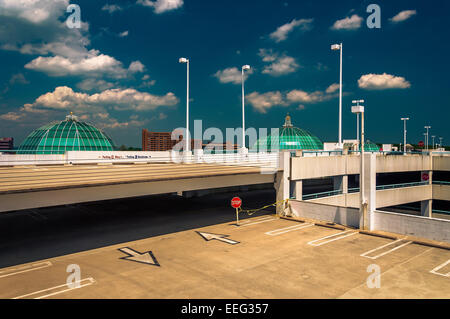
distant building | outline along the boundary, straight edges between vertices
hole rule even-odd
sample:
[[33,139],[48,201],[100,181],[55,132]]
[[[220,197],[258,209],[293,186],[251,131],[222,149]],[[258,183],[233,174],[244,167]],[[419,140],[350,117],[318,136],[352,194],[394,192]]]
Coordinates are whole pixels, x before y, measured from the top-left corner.
[[172,132],[151,132],[146,129],[142,129],[142,151],[165,151],[172,150],[174,146],[178,143],[183,140],[183,136],[180,134],[179,139],[172,140]]
[[[172,132],[151,132],[146,129],[142,129],[142,151],[168,151],[173,150],[175,146],[179,143],[181,147],[178,151],[184,149],[183,136],[182,132],[175,132],[174,136],[177,139],[172,139]],[[204,149],[208,147],[209,150],[217,151],[226,150],[238,150],[238,144],[233,144],[229,142],[223,143],[204,142],[200,140],[191,139],[190,148],[192,150],[200,149]]]
[[0,138],[0,150],[13,150],[14,148],[14,139],[12,137],[8,137],[6,138]]

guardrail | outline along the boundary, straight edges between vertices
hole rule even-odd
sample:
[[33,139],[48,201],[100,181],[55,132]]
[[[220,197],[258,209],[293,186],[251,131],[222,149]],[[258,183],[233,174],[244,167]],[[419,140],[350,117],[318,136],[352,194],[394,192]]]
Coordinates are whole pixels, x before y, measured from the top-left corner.
[[450,182],[442,181],[433,181],[432,184],[435,185],[450,185]]
[[410,187],[421,186],[429,185],[429,182],[427,181],[425,182],[406,183],[401,184],[383,185],[377,186],[376,189],[379,190],[384,190],[393,189]]
[[337,190],[335,191],[331,191],[319,193],[313,194],[303,195],[302,200],[308,200],[321,198],[334,196],[343,194],[342,190]]
[[[420,186],[429,185],[429,182],[417,182],[413,183],[405,183],[401,184],[385,185],[377,186],[376,189],[379,190],[384,190],[402,188]],[[309,200],[314,199],[335,196],[344,194],[342,190],[335,190],[337,191],[332,191],[324,192],[313,194],[303,195],[302,199],[305,200]],[[348,194],[357,193],[360,191],[360,188],[351,188],[347,190]],[[450,185],[450,182],[442,182],[446,184]]]
[[103,152],[83,152],[71,151],[64,154],[11,154],[5,155],[0,152],[0,166],[48,165],[98,164],[144,163],[185,163],[239,165],[252,165],[278,167],[279,157],[279,153],[256,153],[252,152],[247,154],[225,153],[227,152],[216,154],[203,153],[188,155],[177,152],[149,152],[131,151],[117,152],[113,151]]

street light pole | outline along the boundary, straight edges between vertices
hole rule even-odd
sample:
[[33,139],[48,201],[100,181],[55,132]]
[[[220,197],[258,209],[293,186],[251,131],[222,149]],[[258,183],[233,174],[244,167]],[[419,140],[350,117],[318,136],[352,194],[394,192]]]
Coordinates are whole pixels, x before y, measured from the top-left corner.
[[180,58],[178,63],[186,63],[187,67],[187,88],[186,107],[186,131],[185,136],[186,134],[185,141],[185,152],[188,153],[190,152],[190,142],[189,123],[189,59],[185,58]]
[[343,88],[342,84],[343,74],[343,43],[339,43],[341,44],[335,44],[331,46],[331,50],[339,50],[340,52],[340,87],[339,92],[340,90],[339,99],[339,148],[342,148],[342,98],[342,94]]
[[427,130],[426,135],[426,149],[428,152],[429,148],[429,129],[431,129],[431,126],[425,126],[424,128]]
[[365,103],[361,100],[359,101],[352,101],[358,105],[352,107],[352,113],[357,114],[357,115],[361,114],[361,138],[360,145],[361,143],[360,150],[360,188],[360,211],[363,217],[363,229],[367,228],[367,207],[365,197],[365,187],[364,183],[365,173],[364,150],[365,131],[364,130],[364,109],[366,108],[358,103]]
[[245,70],[250,70],[250,66],[249,65],[246,65],[242,66],[242,128],[243,132],[242,133],[242,152],[246,153],[245,152],[246,150],[245,143],[246,132],[245,129],[245,92],[244,88],[245,76],[244,77]]
[[406,154],[407,150],[406,151],[407,136],[406,121],[410,120],[408,119],[410,118],[401,118],[402,121],[404,121],[404,154]]
[[435,150],[435,137],[437,136],[432,136],[432,149]]

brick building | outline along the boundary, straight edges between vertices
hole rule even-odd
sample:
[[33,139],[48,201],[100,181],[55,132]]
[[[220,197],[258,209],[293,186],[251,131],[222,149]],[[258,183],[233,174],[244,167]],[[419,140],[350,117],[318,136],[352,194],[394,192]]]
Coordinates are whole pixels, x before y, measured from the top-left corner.
[[6,138],[0,138],[0,150],[13,150],[14,146],[14,139],[12,137],[8,137]]

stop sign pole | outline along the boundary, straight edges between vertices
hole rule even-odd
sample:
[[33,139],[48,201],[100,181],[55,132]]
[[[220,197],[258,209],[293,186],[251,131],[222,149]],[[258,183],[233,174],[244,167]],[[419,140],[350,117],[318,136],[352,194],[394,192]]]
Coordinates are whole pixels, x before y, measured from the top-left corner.
[[240,208],[242,204],[242,200],[238,197],[234,197],[231,201],[231,206],[236,209],[236,218],[237,224],[239,227],[239,208]]

